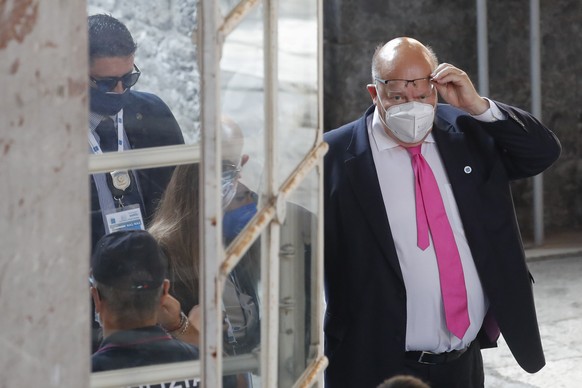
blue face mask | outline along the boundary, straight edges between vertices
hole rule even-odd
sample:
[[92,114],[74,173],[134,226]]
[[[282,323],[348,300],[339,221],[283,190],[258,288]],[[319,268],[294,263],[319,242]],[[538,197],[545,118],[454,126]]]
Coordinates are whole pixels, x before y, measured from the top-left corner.
[[116,114],[127,104],[130,93],[128,88],[122,93],[110,93],[104,92],[90,86],[90,110],[101,115],[112,116]]
[[230,211],[224,213],[223,220],[223,234],[226,241],[229,242],[233,240],[237,236],[250,220],[257,212],[257,205],[253,202]]

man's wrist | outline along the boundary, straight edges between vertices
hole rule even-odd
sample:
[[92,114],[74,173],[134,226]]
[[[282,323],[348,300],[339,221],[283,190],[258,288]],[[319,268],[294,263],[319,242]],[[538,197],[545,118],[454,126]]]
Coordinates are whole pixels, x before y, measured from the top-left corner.
[[188,317],[182,312],[180,312],[179,320],[177,324],[174,325],[169,328],[168,327],[164,327],[170,334],[176,332],[180,331],[187,325],[188,321]]
[[473,107],[467,112],[474,116],[479,116],[487,112],[490,108],[490,103],[488,99],[483,97],[480,97],[480,101]]
[[488,122],[494,122],[500,120],[505,120],[507,117],[500,109],[497,104],[489,99],[484,97],[484,100],[486,100],[489,106],[489,108],[480,114],[476,115],[472,115],[472,117],[479,121]]

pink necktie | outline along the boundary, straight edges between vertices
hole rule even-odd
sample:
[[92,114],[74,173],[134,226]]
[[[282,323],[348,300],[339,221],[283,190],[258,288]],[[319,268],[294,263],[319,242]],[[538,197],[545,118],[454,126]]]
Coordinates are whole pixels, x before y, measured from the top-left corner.
[[421,145],[406,148],[411,156],[415,179],[416,215],[417,223],[417,245],[424,251],[429,245],[428,231],[430,230],[437,259],[444,308],[447,326],[450,332],[460,339],[462,339],[470,324],[467,307],[467,297],[463,271],[460,257],[450,224],[448,220],[436,180],[430,167],[421,153]]

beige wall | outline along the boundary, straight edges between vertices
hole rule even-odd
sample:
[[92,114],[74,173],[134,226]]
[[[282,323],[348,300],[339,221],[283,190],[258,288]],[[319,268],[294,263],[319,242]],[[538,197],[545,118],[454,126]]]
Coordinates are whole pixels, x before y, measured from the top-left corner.
[[87,105],[86,5],[84,1],[57,1],[19,0],[0,3],[0,268],[0,387],[88,387],[89,377],[89,299],[87,280],[89,245],[87,159]]

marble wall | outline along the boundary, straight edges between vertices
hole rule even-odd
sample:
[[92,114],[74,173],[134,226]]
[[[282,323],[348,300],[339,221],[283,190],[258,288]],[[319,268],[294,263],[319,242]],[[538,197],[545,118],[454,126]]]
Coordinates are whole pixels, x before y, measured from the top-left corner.
[[[376,46],[398,36],[411,36],[433,47],[442,62],[448,62],[464,69],[477,84],[476,0],[424,0],[369,0],[364,2],[357,0],[324,0],[324,88],[325,130],[331,129],[358,118],[371,103],[365,87],[370,80],[370,60]],[[544,173],[544,194],[546,235],[574,229],[582,229],[582,136],[582,105],[580,101],[582,90],[582,3],[577,0],[540,1],[542,95],[542,121],[557,134],[563,144],[563,152],[559,161]],[[508,0],[501,2],[488,2],[488,13],[490,97],[531,111],[529,48],[529,0]],[[525,239],[531,239],[533,228],[532,179],[515,182],[513,189],[519,220]]]

